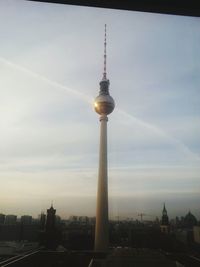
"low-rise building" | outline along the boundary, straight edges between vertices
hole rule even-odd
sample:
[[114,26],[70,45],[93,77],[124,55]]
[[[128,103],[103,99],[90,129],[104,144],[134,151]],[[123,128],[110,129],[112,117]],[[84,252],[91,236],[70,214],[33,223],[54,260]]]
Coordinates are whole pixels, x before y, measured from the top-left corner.
[[194,242],[200,244],[200,226],[194,226],[193,229]]

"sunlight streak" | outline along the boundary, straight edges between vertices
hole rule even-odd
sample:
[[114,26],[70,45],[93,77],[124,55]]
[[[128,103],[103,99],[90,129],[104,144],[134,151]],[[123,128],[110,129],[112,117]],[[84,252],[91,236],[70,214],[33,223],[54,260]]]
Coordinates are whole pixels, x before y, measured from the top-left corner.
[[18,64],[12,62],[2,57],[0,57],[0,61],[10,67],[28,74],[29,75],[38,79],[45,82],[51,86],[64,90],[73,95],[76,96],[81,99],[85,102],[91,104],[92,104],[93,100],[92,97],[86,94],[74,89],[72,89],[55,81],[53,81],[46,77],[33,71],[26,68]]
[[[159,136],[160,136],[168,140],[174,144],[180,150],[186,155],[187,155],[194,160],[200,161],[200,156],[197,154],[193,152],[183,143],[179,140],[174,137],[170,136],[168,133],[157,126],[154,125],[137,118],[129,113],[119,108],[115,109],[122,115],[133,122],[134,123],[141,126],[145,129],[147,129]],[[93,97],[84,93],[80,92],[79,90],[73,89],[70,88],[55,81],[53,81],[46,77],[33,71],[26,68],[18,64],[12,62],[2,57],[0,57],[0,61],[10,67],[23,72],[49,84],[49,85],[67,92],[68,93],[73,95],[83,100],[83,101],[92,105],[93,101]]]
[[185,154],[192,158],[192,159],[200,161],[200,156],[189,149],[184,143],[168,134],[168,133],[157,126],[154,125],[146,122],[140,119],[139,119],[123,110],[118,108],[115,109],[119,112],[119,113],[127,118],[133,122],[141,126],[146,129],[148,129],[153,132],[157,135],[162,137],[168,140],[174,144]]

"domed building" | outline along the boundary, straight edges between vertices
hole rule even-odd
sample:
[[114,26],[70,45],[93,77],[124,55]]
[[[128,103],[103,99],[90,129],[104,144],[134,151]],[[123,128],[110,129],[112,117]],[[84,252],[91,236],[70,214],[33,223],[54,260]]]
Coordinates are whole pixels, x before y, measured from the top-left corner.
[[193,228],[193,226],[197,225],[197,220],[195,216],[189,211],[187,215],[185,216],[184,221],[184,226],[188,228]]

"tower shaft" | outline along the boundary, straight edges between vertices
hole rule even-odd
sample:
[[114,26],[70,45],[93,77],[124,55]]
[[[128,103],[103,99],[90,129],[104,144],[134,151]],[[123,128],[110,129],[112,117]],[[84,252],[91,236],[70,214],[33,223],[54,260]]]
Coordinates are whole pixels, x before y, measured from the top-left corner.
[[99,162],[98,181],[97,198],[96,217],[95,240],[95,250],[98,251],[104,251],[108,250],[109,244],[109,231],[108,226],[109,228],[108,215],[108,188],[107,165],[107,123],[108,119],[107,115],[101,115],[100,118],[100,139]]

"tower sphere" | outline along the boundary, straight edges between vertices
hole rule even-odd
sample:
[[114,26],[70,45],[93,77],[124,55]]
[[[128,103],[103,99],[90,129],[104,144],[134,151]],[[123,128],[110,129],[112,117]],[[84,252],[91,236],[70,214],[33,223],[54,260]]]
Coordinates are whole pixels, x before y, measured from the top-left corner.
[[101,115],[106,115],[110,114],[114,110],[115,104],[115,103],[112,97],[110,96],[109,91],[109,84],[110,84],[109,80],[105,77],[104,76],[100,83],[100,87],[99,96],[98,95],[95,99],[94,106],[96,112]]
[[113,99],[110,95],[102,94],[101,96],[101,94],[95,98],[95,100],[94,107],[96,112],[101,115],[106,115],[110,114],[114,110],[115,104],[114,100]]

